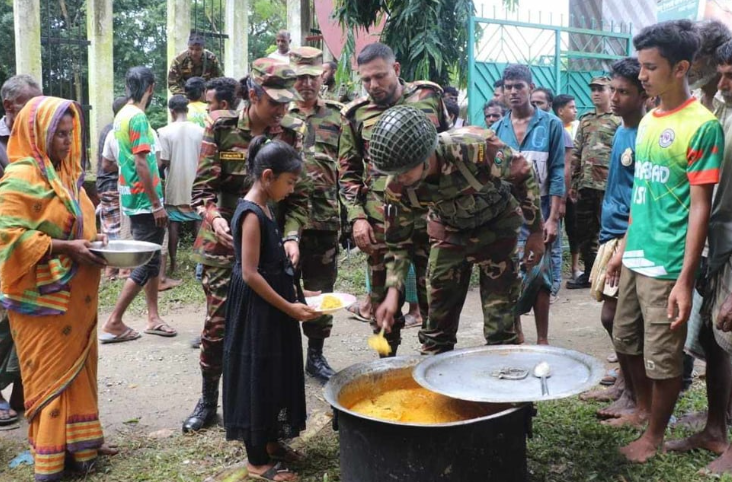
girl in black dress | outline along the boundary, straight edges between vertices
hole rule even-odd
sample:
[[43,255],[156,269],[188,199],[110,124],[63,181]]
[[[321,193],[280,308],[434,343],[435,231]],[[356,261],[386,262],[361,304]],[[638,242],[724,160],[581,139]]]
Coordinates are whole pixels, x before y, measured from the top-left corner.
[[291,146],[259,135],[249,146],[248,170],[254,181],[252,188],[240,203],[232,220],[236,260],[229,289],[224,344],[223,393],[224,423],[228,440],[242,440],[247,448],[249,477],[263,480],[296,481],[298,476],[286,468],[282,462],[297,460],[298,454],[278,441],[297,437],[305,427],[306,415],[304,377],[301,338],[298,320],[307,321],[315,318],[320,314],[306,305],[296,301],[293,270],[283,248],[282,238],[269,205],[283,199],[293,191],[302,167],[302,160]]

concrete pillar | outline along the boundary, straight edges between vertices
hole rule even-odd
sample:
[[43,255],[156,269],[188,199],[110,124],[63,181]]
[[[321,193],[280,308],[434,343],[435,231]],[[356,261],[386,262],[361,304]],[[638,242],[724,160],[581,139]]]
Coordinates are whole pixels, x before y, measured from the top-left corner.
[[228,36],[225,45],[224,71],[226,76],[238,79],[244,76],[248,73],[248,22],[249,0],[226,0],[225,23],[225,29]]
[[89,101],[92,107],[89,115],[91,164],[92,172],[96,175],[99,136],[103,128],[113,120],[112,106],[114,94],[113,39],[113,13],[112,0],[87,0],[87,35],[90,42],[88,54],[88,63]]
[[16,61],[16,74],[27,74],[33,76],[40,84],[42,80],[41,30],[41,19],[40,0],[13,0],[14,24],[15,41],[16,47],[15,53]]
[[188,40],[191,28],[191,4],[190,0],[167,0],[167,26],[166,30],[167,38],[167,60],[166,75],[165,79],[158,79],[158,84],[167,90],[167,71],[176,56],[188,48]]
[[292,41],[291,44],[291,48],[301,47],[303,43],[303,37],[302,33],[303,27],[303,17],[302,0],[287,0],[287,30],[290,32]]

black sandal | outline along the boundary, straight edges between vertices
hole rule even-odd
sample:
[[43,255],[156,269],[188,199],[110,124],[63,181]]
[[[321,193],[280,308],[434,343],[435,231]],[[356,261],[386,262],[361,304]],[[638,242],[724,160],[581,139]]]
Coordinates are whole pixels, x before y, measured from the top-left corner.
[[254,474],[250,471],[248,476],[252,479],[259,480],[263,480],[273,482],[280,482],[275,479],[276,476],[281,475],[291,474],[297,477],[286,482],[296,482],[300,480],[299,476],[283,465],[282,462],[277,462],[275,465],[263,473],[261,474]]
[[271,460],[284,462],[290,464],[295,464],[302,463],[305,459],[305,455],[302,453],[286,445],[279,443],[278,446],[278,450],[273,453],[268,453]]

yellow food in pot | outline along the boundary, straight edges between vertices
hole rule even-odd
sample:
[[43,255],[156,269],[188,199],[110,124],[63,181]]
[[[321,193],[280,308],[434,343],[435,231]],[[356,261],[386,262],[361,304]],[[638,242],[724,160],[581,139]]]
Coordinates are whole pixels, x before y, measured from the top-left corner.
[[322,310],[328,310],[337,309],[342,307],[342,302],[338,297],[330,295],[324,295],[321,303],[319,309]]
[[491,410],[487,409],[485,405],[456,400],[419,387],[390,390],[367,397],[354,404],[350,409],[358,413],[371,417],[396,422],[420,424],[441,424],[468,420],[488,415]]

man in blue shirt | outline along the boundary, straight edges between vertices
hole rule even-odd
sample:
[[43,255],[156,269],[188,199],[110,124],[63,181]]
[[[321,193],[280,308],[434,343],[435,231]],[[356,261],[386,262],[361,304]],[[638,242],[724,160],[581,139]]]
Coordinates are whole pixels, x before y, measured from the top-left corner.
[[[492,127],[500,139],[509,146],[521,152],[526,159],[533,164],[535,176],[540,189],[542,209],[544,220],[544,242],[551,247],[554,242],[562,242],[558,239],[558,228],[565,191],[564,162],[565,153],[564,130],[562,123],[557,117],[532,106],[530,99],[534,86],[530,69],[524,65],[513,64],[506,67],[503,76],[504,95],[509,104],[510,111]],[[539,290],[533,305],[537,329],[537,344],[548,344],[548,322],[551,286]],[[518,240],[520,248],[525,242],[528,231],[525,225]]]
[[[618,247],[628,228],[635,167],[635,149],[638,126],[646,112],[645,105],[647,96],[638,78],[640,71],[640,64],[636,58],[625,58],[612,65],[612,78],[610,86],[611,98],[611,107],[613,114],[622,118],[622,123],[617,129],[613,139],[606,189],[602,205],[601,226],[599,237],[600,247],[590,275],[591,295],[598,301],[602,301],[601,321],[612,340],[613,324],[618,298],[618,287],[606,284],[606,270],[607,264],[617,251]],[[615,401],[608,408],[598,411],[598,417],[608,419],[618,418],[635,408],[635,398],[630,380],[625,380],[621,371],[612,387],[607,390],[600,390],[584,394],[581,398],[585,400]]]

